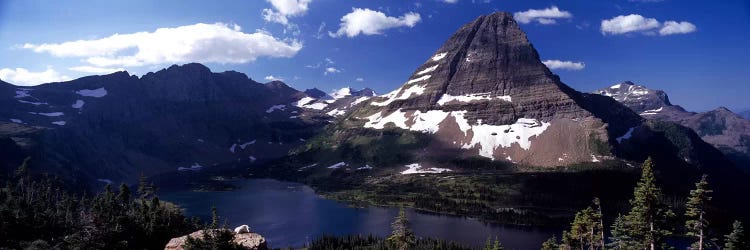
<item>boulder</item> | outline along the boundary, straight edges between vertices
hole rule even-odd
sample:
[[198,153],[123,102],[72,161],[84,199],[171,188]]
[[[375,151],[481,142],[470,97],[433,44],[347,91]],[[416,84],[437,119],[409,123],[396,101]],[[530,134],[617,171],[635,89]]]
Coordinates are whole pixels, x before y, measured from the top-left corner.
[[[235,233],[233,241],[238,244],[249,250],[263,250],[268,249],[266,241],[264,237],[257,233],[249,232],[249,228],[246,224],[235,229],[235,232],[239,230],[242,233]],[[187,235],[171,239],[165,247],[165,250],[183,250],[188,236],[195,238],[202,238],[203,236],[204,230],[200,230]],[[211,230],[209,232],[215,232],[215,230]]]

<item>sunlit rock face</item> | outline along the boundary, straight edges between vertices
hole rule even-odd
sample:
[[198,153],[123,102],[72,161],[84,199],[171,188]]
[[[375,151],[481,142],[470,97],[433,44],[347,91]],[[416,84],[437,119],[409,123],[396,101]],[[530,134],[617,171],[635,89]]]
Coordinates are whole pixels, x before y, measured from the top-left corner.
[[389,93],[372,99],[367,107],[363,107],[352,114],[364,120],[364,128],[383,129],[390,126],[436,135],[435,146],[460,149],[466,152],[495,160],[502,160],[539,166],[562,165],[592,160],[591,155],[609,155],[610,152],[595,151],[591,144],[600,142],[609,143],[616,137],[627,132],[628,128],[638,125],[641,119],[630,110],[608,98],[579,93],[561,82],[540,60],[537,52],[509,13],[499,12],[482,16],[460,28],[406,80],[402,86]]

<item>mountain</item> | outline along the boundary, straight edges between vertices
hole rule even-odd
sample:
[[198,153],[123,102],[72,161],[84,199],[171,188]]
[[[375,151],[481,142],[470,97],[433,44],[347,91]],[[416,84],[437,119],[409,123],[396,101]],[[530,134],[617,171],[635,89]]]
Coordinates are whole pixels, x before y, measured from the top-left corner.
[[682,107],[670,103],[666,93],[660,90],[655,90],[629,82],[625,82],[593,92],[611,97],[627,106],[647,119],[673,122],[678,123],[695,131],[701,138],[721,151],[737,165],[750,172],[750,121],[724,107],[720,107],[711,111],[698,113],[685,111]]
[[296,106],[303,108],[320,111],[321,112],[334,117],[342,116],[354,107],[363,102],[377,95],[372,89],[366,88],[359,90],[355,90],[349,87],[345,87],[334,91],[331,94],[327,94],[317,89],[309,89],[304,92],[308,95],[307,96],[298,100]]
[[26,156],[30,156],[33,167],[86,183],[130,181],[142,173],[150,176],[165,172],[194,171],[234,166],[246,166],[285,156],[287,151],[316,134],[332,118],[317,111],[297,107],[293,104],[308,95],[277,81],[261,84],[238,72],[214,73],[199,63],[172,67],[138,77],[122,72],[99,76],[90,76],[66,82],[44,84],[33,87],[19,87],[0,81],[0,152],[2,156],[4,169],[15,168]]
[[608,88],[595,91],[593,93],[611,97],[645,118],[652,119],[675,121],[683,117],[694,114],[677,105],[673,105],[669,100],[668,96],[664,91],[651,89],[641,85],[638,85],[630,81],[626,81],[621,83],[613,85]]
[[[736,199],[730,195],[741,190],[750,190],[746,184],[747,177],[718,150],[704,141],[692,130],[674,122],[645,119],[623,104],[607,96],[579,92],[566,85],[541,62],[539,55],[510,13],[497,12],[476,19],[461,27],[396,89],[384,95],[371,98],[353,107],[325,128],[324,132],[308,140],[307,144],[292,151],[289,157],[270,163],[268,167],[249,170],[255,176],[303,182],[314,187],[328,197],[366,204],[410,206],[429,211],[466,215],[506,223],[551,223],[573,211],[590,203],[592,197],[601,197],[604,204],[627,205],[639,170],[636,166],[650,156],[654,159],[662,186],[667,194],[682,197],[703,173],[722,181],[715,186],[717,203],[728,204]],[[744,202],[727,207],[740,211],[748,207]],[[661,98],[661,104],[669,103],[665,95],[653,95]]]
[[[537,167],[563,166],[616,159],[620,156],[632,156],[636,159],[649,154],[641,152],[629,152],[639,148],[622,146],[632,137],[647,136],[653,128],[636,113],[610,98],[576,91],[563,83],[540,61],[538,53],[509,13],[498,12],[491,15],[483,16],[463,26],[442,45],[426,62],[419,66],[403,85],[390,93],[376,97],[351,112],[332,131],[329,144],[338,145],[373,139],[368,131],[415,131],[419,138],[426,138],[418,148],[425,148],[411,154],[412,160],[429,166],[430,159],[445,157],[484,157],[492,160]],[[365,156],[361,161],[367,162],[384,157]],[[675,158],[690,159],[691,155],[682,155]],[[665,94],[662,102],[669,103]],[[348,152],[344,157],[351,158]],[[405,149],[398,154],[405,154]]]

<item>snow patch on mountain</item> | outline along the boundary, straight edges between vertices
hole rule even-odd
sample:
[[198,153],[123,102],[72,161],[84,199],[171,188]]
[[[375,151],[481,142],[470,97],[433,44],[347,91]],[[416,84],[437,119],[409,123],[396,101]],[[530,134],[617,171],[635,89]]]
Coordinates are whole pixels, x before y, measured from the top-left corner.
[[616,138],[616,140],[618,143],[622,143],[623,140],[627,140],[631,138],[632,136],[633,130],[634,132],[635,127],[631,127],[624,135]]
[[433,71],[440,65],[434,65],[416,73],[416,75],[422,75]]
[[24,88],[20,88],[15,91],[16,95],[15,94],[14,98],[23,98],[32,96],[28,93],[32,91],[32,89]]
[[266,111],[266,113],[271,113],[277,110],[282,110],[282,111],[286,109],[286,105],[282,104],[278,105],[276,105],[269,107]]
[[438,61],[446,57],[447,53],[440,53],[432,57],[433,62],[434,61]]
[[339,162],[339,163],[334,164],[326,168],[331,169],[337,169],[342,167],[347,166],[347,163],[343,162]]
[[370,99],[372,97],[366,96],[362,96],[364,97],[360,97],[353,101],[350,105],[351,106],[349,107],[354,106],[360,103]]
[[48,103],[44,102],[36,102],[21,100],[17,100],[18,102],[27,104],[31,104],[36,106],[43,105],[48,105]]
[[497,99],[503,100],[509,102],[512,100],[510,96],[499,96],[491,97],[489,93],[478,93],[476,94],[471,94],[458,96],[454,96],[447,94],[443,94],[437,103],[442,106],[447,103],[454,101],[465,103],[476,101],[488,100]]
[[71,105],[71,107],[76,109],[80,109],[84,106],[85,102],[82,100],[76,100],[76,102],[75,103]]
[[451,169],[443,168],[427,168],[423,167],[418,163],[415,163],[411,164],[405,165],[408,169],[401,172],[401,174],[405,175],[408,174],[419,174],[436,173],[440,173],[453,171]]
[[76,91],[75,93],[79,95],[87,97],[91,97],[100,98],[106,96],[108,93],[106,89],[102,87],[103,88],[93,89],[84,89]]
[[177,171],[198,171],[202,169],[204,167],[197,163],[195,163],[189,167],[178,167]]
[[427,80],[431,78],[431,75],[426,75],[407,81],[406,85],[418,82]]
[[307,165],[302,167],[298,169],[298,171],[302,171],[306,169],[308,169],[314,167],[318,165],[318,163],[314,163],[314,164]]
[[18,119],[12,119],[14,118],[10,119],[10,121],[14,123],[23,124],[24,122],[22,120]]
[[66,125],[66,121],[55,121],[50,123],[52,123],[52,124],[61,126]]
[[662,111],[663,109],[663,107],[658,107],[660,108],[649,110],[644,111],[639,115],[655,115]]
[[65,114],[62,112],[53,112],[45,113],[29,112],[30,114],[43,115],[41,116],[55,117],[62,116]]
[[343,115],[346,113],[346,110],[339,110],[338,108],[333,110],[332,110],[326,113],[327,114],[330,116],[334,116],[335,117]]
[[[465,117],[466,111],[454,111],[448,112],[440,110],[431,110],[426,112],[416,111],[409,117],[400,109],[399,109],[383,117],[382,111],[365,118],[369,120],[364,124],[364,128],[384,129],[387,124],[392,124],[399,128],[427,133],[437,133],[440,129],[439,124],[446,119],[449,115],[454,117],[461,131],[466,135],[469,130],[473,131],[470,142],[460,146],[464,149],[468,149],[479,147],[479,155],[488,158],[495,159],[494,152],[498,147],[508,148],[513,144],[517,144],[523,149],[528,150],[531,145],[531,138],[542,134],[551,124],[547,122],[540,122],[535,119],[521,118],[517,120],[514,124],[506,125],[497,125],[481,124],[481,120],[475,125],[470,125]],[[413,125],[407,125],[407,122]]]
[[514,144],[518,144],[523,150],[528,150],[531,145],[530,139],[543,133],[550,125],[550,123],[544,122],[540,122],[534,119],[520,118],[514,124],[506,125],[494,125],[480,124],[472,126],[473,136],[471,142],[463,145],[461,148],[468,149],[479,146],[479,155],[489,158],[494,159],[494,151],[499,147],[507,148]]

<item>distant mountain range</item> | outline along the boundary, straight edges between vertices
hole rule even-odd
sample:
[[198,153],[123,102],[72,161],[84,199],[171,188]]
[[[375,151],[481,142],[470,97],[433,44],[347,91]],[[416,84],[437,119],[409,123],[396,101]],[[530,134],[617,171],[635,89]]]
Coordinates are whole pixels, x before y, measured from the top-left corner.
[[107,75],[86,77],[67,82],[50,83],[32,87],[19,87],[0,81],[0,144],[1,166],[6,169],[16,168],[25,157],[30,156],[32,166],[85,183],[131,181],[142,173],[149,176],[167,172],[186,171],[242,165],[252,165],[285,156],[289,149],[302,145],[338,115],[373,95],[372,90],[357,91],[347,88],[338,92],[332,97],[325,94],[313,97],[277,81],[261,84],[238,72],[213,73],[200,63],[172,67],[138,77],[122,72]]
[[750,120],[746,119],[724,107],[720,107],[711,111],[698,113],[694,112],[689,112],[679,106],[671,104],[667,95],[664,91],[651,89],[631,82],[624,82],[593,92],[595,93],[611,97],[632,109],[646,119],[676,122],[695,131],[704,140],[720,150],[736,164],[750,173]]

